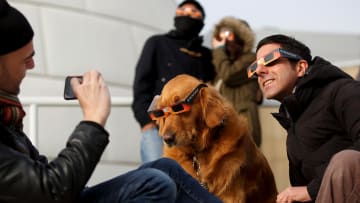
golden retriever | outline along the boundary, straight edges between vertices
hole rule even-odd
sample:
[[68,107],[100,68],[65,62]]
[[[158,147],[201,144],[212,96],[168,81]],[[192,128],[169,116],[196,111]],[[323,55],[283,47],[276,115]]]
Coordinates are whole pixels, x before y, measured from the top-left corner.
[[178,75],[167,83],[163,89],[155,104],[156,110],[154,111],[149,110],[149,113],[157,123],[159,127],[159,132],[164,142],[164,156],[174,159],[190,174],[202,184],[209,191],[227,203],[271,203],[276,202],[277,190],[273,174],[267,160],[255,144],[249,132],[246,120],[238,115],[229,102],[224,99],[213,87],[204,85],[200,81],[193,77],[188,75]]

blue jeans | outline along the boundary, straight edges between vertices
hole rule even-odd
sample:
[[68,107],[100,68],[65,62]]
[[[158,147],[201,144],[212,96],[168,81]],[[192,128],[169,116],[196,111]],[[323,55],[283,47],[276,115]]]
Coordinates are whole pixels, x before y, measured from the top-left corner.
[[149,203],[153,202],[160,203],[171,203],[175,202],[180,203],[216,203],[221,201],[219,200],[202,187],[198,182],[185,172],[176,161],[167,158],[163,158],[153,162],[149,162],[134,170],[97,185],[84,189],[80,196],[79,203],[121,203]]
[[159,135],[158,130],[157,128],[153,128],[142,132],[141,143],[141,147],[140,151],[141,155],[141,159],[142,163],[150,162],[162,157],[163,150],[162,149],[163,146],[162,139]]
[[192,176],[185,172],[185,170],[174,160],[167,158],[162,158],[155,161],[146,163],[141,166],[140,169],[153,168],[160,170],[168,175],[175,182],[177,190],[177,194],[176,201],[178,203],[219,203],[223,202],[209,192],[195,180]]

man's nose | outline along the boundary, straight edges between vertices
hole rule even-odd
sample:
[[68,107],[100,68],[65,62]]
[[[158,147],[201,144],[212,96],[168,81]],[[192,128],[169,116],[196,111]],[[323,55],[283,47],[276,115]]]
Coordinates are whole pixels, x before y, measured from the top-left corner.
[[262,64],[258,64],[256,70],[255,71],[258,76],[262,76],[260,75],[265,74],[268,72],[268,68]]
[[26,64],[26,69],[33,69],[35,65],[34,59],[30,59],[32,60]]

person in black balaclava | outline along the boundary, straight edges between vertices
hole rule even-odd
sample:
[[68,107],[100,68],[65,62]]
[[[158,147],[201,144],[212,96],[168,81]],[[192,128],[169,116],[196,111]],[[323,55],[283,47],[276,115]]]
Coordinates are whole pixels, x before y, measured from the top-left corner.
[[174,77],[179,74],[188,74],[198,78],[205,82],[213,81],[215,75],[215,71],[212,64],[211,51],[202,45],[202,38],[199,34],[204,25],[205,12],[202,6],[196,0],[185,0],[177,6],[174,22],[175,28],[167,33],[152,36],[146,41],[136,67],[133,88],[133,99],[132,108],[134,115],[140,126],[142,135],[141,146],[141,156],[142,162],[146,162],[157,159],[162,156],[162,140],[158,134],[158,130],[155,124],[147,114],[147,110],[151,103],[155,95],[159,95],[165,83]]
[[204,10],[203,9],[199,3],[195,1],[184,1],[184,2],[180,4],[176,10],[176,15],[174,19],[174,25],[176,29],[175,31],[175,35],[182,36],[186,38],[193,38],[197,37],[204,25],[203,21],[205,16]]

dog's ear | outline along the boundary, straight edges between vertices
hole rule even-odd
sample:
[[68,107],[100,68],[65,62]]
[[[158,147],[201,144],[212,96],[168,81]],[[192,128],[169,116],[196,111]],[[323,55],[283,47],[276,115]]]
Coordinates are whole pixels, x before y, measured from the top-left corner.
[[224,103],[218,91],[211,87],[207,87],[209,88],[203,88],[200,92],[201,97],[200,98],[200,102],[202,110],[202,117],[206,124],[209,128],[213,128],[221,124],[222,123],[226,113]]

